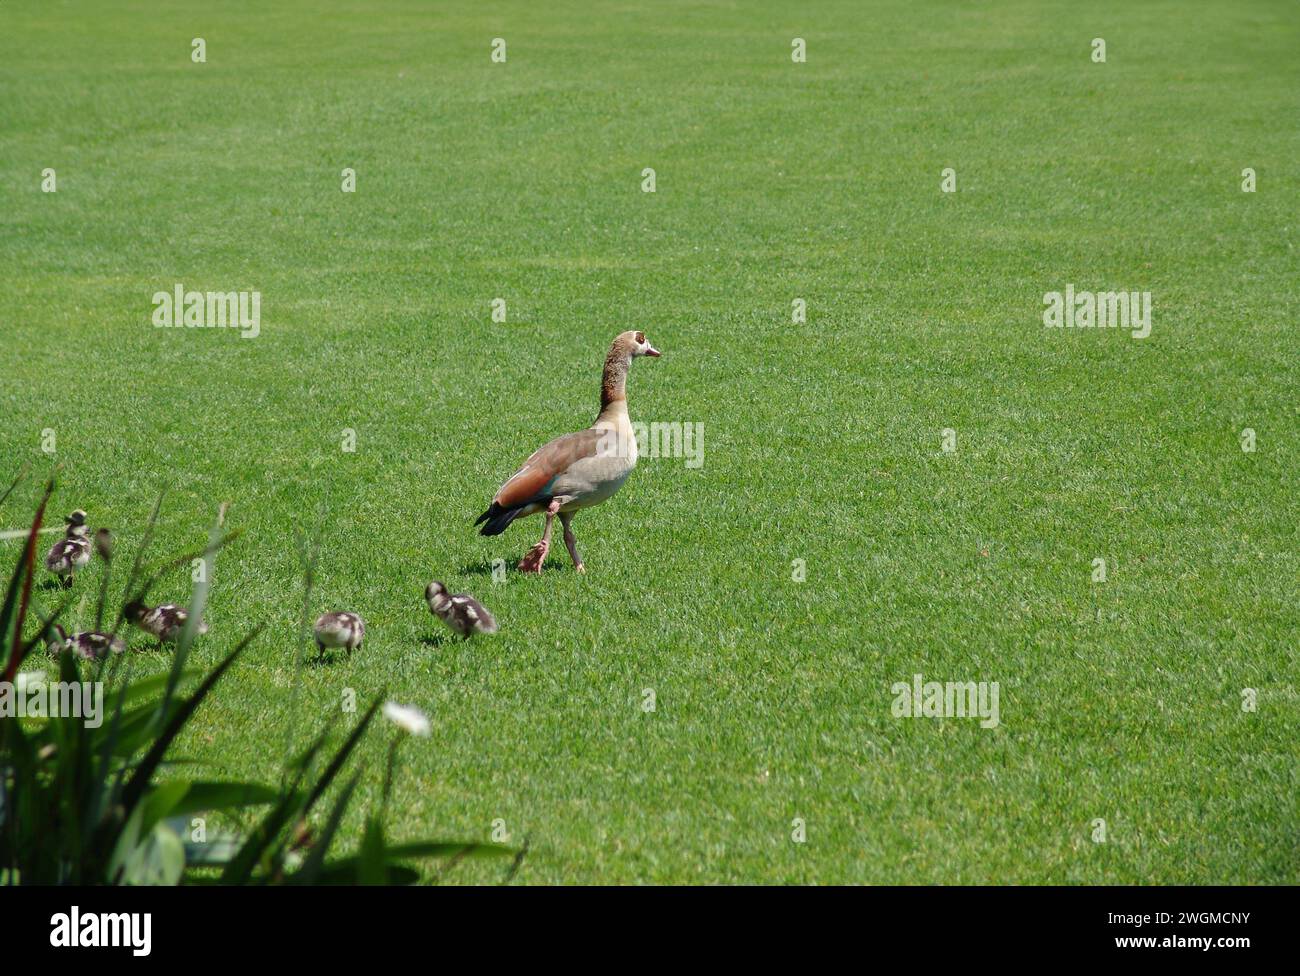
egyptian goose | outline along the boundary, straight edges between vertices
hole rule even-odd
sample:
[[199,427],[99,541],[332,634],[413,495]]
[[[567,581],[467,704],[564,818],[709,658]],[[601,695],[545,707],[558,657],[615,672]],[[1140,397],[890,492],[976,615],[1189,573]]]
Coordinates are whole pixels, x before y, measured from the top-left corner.
[[589,429],[560,436],[534,452],[511,478],[501,486],[488,509],[475,522],[483,536],[500,535],[516,519],[542,511],[546,517],[542,539],[530,549],[517,566],[521,572],[540,572],[549,549],[553,518],[558,515],[563,526],[564,540],[577,572],[585,571],[570,524],[575,511],[604,502],[619,489],[637,463],[637,446],[626,406],[626,377],[632,359],[639,356],[661,356],[640,331],[627,331],[616,337],[611,346],[604,367],[599,415]]
[[473,633],[492,634],[497,633],[498,625],[493,615],[473,597],[467,594],[450,594],[443,583],[435,580],[426,587],[425,596],[431,612],[452,630],[466,639]]
[[[167,603],[151,608],[137,600],[127,604],[124,609],[124,616],[139,628],[155,637],[160,644],[175,642],[180,635],[188,619],[188,609],[179,605]],[[208,633],[208,626],[205,621],[199,620],[197,634],[202,635]]]
[[79,632],[69,635],[60,625],[54,625],[53,629],[57,635],[57,640],[51,640],[48,645],[50,652],[57,654],[66,649],[87,660],[97,660],[105,657],[111,652],[120,654],[126,650],[126,642],[122,637],[98,632]]
[[65,537],[54,544],[46,555],[45,565],[48,570],[60,577],[63,588],[71,588],[75,571],[85,567],[90,561],[92,550],[86,523],[86,513],[82,510],[77,510],[64,518],[67,525]]
[[327,612],[316,619],[313,630],[319,653],[323,657],[326,647],[341,647],[346,649],[348,656],[363,643],[365,632],[365,623],[358,614],[347,612]]

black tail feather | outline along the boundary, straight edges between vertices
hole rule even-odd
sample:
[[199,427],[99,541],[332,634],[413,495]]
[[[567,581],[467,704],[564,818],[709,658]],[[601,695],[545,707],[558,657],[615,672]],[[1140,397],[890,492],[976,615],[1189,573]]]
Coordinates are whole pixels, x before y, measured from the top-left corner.
[[484,523],[479,533],[484,536],[493,536],[501,534],[523,511],[524,506],[506,509],[493,502],[485,512],[481,514],[474,524]]

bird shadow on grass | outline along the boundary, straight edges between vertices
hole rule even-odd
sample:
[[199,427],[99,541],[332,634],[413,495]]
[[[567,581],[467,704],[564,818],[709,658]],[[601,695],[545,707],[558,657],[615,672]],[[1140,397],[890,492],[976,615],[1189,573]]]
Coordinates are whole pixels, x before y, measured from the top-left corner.
[[[492,562],[480,564],[467,564],[461,567],[459,571],[462,575],[491,576],[493,571]],[[567,568],[563,562],[553,559],[549,559],[542,567],[542,573],[549,573],[555,571],[563,571]],[[507,575],[513,577],[523,577],[539,575],[534,573],[522,573],[512,564],[508,564]],[[570,564],[567,569],[572,569]]]
[[424,635],[419,638],[419,643],[427,647],[436,648],[451,643],[452,639],[451,634],[443,632],[430,635]]
[[304,669],[319,670],[334,666],[340,663],[346,663],[347,656],[341,651],[330,651],[323,655],[317,654],[310,654],[303,663]]

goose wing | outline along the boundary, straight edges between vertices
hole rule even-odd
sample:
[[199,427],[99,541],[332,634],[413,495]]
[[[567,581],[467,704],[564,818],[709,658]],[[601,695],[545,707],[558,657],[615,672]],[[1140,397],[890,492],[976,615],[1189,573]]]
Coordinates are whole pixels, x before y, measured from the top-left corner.
[[555,480],[567,471],[578,461],[596,455],[602,438],[608,432],[594,428],[560,436],[541,447],[528,458],[516,473],[501,486],[493,500],[493,504],[501,509],[519,508],[544,499]]

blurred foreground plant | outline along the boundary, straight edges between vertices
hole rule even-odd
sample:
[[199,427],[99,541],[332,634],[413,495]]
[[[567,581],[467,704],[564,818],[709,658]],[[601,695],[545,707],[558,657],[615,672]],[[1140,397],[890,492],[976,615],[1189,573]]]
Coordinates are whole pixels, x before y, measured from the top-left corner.
[[[86,679],[103,689],[98,723],[62,707],[57,715],[20,719],[14,705],[44,682],[44,675],[18,670],[35,647],[44,648],[67,600],[28,637],[23,637],[36,567],[36,541],[54,485],[48,482],[0,606],[0,884],[177,884],[183,881],[236,884],[285,883],[412,883],[420,874],[405,862],[425,858],[508,857],[516,870],[523,853],[493,845],[441,841],[389,844],[384,835],[383,810],[368,817],[359,852],[331,858],[334,842],[362,773],[356,772],[340,788],[318,833],[308,823],[369,727],[383,699],[376,699],[331,754],[329,726],[288,762],[282,783],[275,787],[254,783],[157,776],[169,749],[197,709],[262,628],[253,629],[211,670],[203,673],[185,668],[207,598],[207,572],[193,588],[188,623],[176,644],[169,673],[132,681],[129,652],[81,665],[68,648],[58,652],[58,682],[45,686],[66,703]],[[207,563],[234,535],[222,535],[223,508],[204,551],[173,559],[138,587],[141,563],[160,510],[156,504],[126,586],[127,600],[144,598],[161,575],[201,556]],[[230,815],[258,806],[266,811],[250,831],[192,838],[190,816],[204,811]],[[95,621],[103,621],[112,556],[108,556]],[[392,778],[391,755],[383,789],[386,801]],[[113,634],[124,624],[122,610],[117,611]],[[187,696],[181,688],[198,679]],[[2,505],[15,485],[0,494]]]

